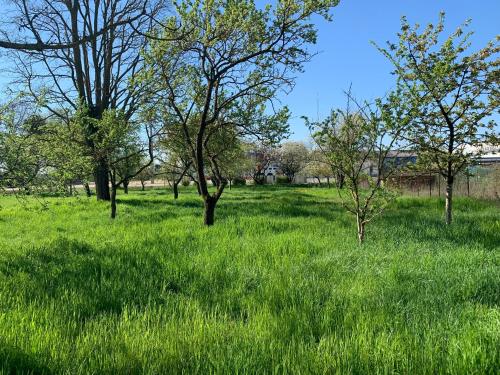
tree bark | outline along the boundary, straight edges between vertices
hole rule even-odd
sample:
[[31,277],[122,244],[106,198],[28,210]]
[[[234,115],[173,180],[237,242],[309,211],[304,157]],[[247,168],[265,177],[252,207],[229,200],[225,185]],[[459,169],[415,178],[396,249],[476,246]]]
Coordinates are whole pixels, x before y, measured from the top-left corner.
[[342,189],[344,186],[345,181],[345,177],[342,173],[338,172],[336,178],[336,182],[337,188]]
[[200,185],[197,180],[195,180],[193,179],[194,182],[196,186],[198,194],[201,196],[202,194],[201,190]]
[[358,214],[357,217],[357,227],[358,237],[358,241],[360,245],[364,242],[365,236],[365,224]]
[[124,194],[128,194],[129,190],[128,189],[129,185],[129,181],[127,180],[126,179],[123,183],[124,189]]
[[207,226],[211,226],[214,224],[215,214],[215,208],[217,200],[214,198],[210,196],[208,196],[204,201],[204,224]]
[[141,190],[144,191],[145,191],[145,181],[141,181],[141,186],[142,186]]
[[447,178],[446,191],[445,215],[446,219],[445,220],[447,225],[450,225],[452,222],[452,207],[453,185],[453,176],[448,176]]
[[105,159],[99,159],[94,169],[94,173],[95,185],[97,200],[101,200],[110,201],[109,175],[109,170]]
[[329,189],[331,187],[330,182],[330,177],[327,177],[327,185]]
[[86,193],[87,197],[89,197],[90,198],[92,194],[88,182],[86,182],[85,181],[84,186]]
[[177,200],[179,195],[178,188],[178,183],[174,182],[173,184],[173,188],[174,198],[175,199]]
[[116,205],[116,190],[117,190],[115,185],[113,185],[111,189],[111,198],[110,196],[111,204],[111,218],[115,220],[117,208]]

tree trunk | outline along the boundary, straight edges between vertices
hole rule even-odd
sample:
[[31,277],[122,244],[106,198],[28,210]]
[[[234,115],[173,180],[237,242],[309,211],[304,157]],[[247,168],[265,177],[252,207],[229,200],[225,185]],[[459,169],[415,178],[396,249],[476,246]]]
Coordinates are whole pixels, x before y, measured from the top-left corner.
[[452,207],[453,185],[453,178],[454,177],[451,176],[447,177],[446,192],[445,210],[446,224],[450,225],[452,221]]
[[217,200],[211,196],[209,196],[205,199],[204,204],[204,224],[207,226],[211,226],[214,224],[215,214],[215,208]]
[[229,179],[229,190],[233,189],[232,188],[232,181],[233,180]]
[[110,199],[109,176],[109,170],[105,159],[100,159],[97,163],[94,169],[94,174],[96,194],[98,200],[102,200],[109,201]]
[[320,177],[316,177],[316,178],[318,182],[318,186],[321,187],[321,182]]
[[194,180],[194,182],[196,186],[198,194],[201,196],[202,194],[201,190],[200,185],[197,180]]
[[364,242],[365,234],[365,224],[358,214],[357,219],[357,227],[358,237],[358,241],[360,245]]
[[129,190],[128,189],[129,185],[129,181],[127,180],[126,179],[123,183],[124,189],[124,194],[128,194]]
[[86,193],[87,197],[91,197],[92,193],[91,192],[90,187],[87,181],[86,183],[85,181],[84,186]]
[[116,202],[116,189],[117,191],[116,185],[113,185],[111,189],[111,198],[110,196],[111,204],[111,218],[114,219],[115,219],[116,215],[116,209],[117,211]]
[[330,182],[330,177],[327,177],[327,185],[329,189],[331,187]]
[[141,186],[142,186],[141,190],[144,191],[145,191],[145,181],[141,181]]
[[342,189],[344,186],[345,180],[345,176],[341,173],[337,173],[336,180],[336,182],[337,188]]
[[174,182],[173,187],[174,199],[176,199],[177,200],[179,195],[178,188],[178,183]]

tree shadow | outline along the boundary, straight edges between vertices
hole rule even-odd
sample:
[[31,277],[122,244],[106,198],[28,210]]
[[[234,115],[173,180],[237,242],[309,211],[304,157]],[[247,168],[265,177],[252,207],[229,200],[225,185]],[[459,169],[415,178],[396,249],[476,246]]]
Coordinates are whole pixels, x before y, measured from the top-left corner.
[[[421,241],[431,245],[438,243],[447,242],[457,246],[461,246],[469,244],[478,243],[487,250],[495,250],[500,248],[500,232],[489,229],[485,229],[477,220],[478,219],[465,216],[456,215],[453,223],[449,226],[444,223],[444,219],[434,211],[429,211],[426,206],[417,207],[410,205],[405,208],[399,206],[394,210],[388,210],[380,219],[378,224],[383,230],[386,235],[390,236],[393,240],[400,241],[401,239],[394,236],[406,232],[408,236],[417,238]],[[483,215],[481,220],[493,222],[497,219],[493,213]]]
[[31,249],[22,254],[0,260],[0,274],[7,276],[7,290],[20,296],[28,303],[46,303],[53,299],[57,301],[66,296],[74,296],[74,303],[66,303],[60,311],[68,320],[76,317],[83,321],[101,314],[120,315],[125,304],[140,308],[151,302],[161,302],[163,293],[178,293],[180,289],[177,282],[164,277],[164,266],[158,258],[147,252],[134,253],[109,245],[104,249],[97,251],[88,243],[59,237],[57,240],[41,247]]
[[0,338],[0,373],[11,374],[52,374],[53,372],[45,365],[41,363],[41,361],[34,356],[24,352],[19,348],[9,345]]

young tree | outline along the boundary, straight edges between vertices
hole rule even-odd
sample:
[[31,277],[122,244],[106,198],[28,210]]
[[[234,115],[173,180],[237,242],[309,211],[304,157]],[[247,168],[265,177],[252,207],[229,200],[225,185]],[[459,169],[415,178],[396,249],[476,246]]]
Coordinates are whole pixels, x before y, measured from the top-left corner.
[[[345,209],[356,217],[358,240],[361,245],[365,238],[365,228],[368,223],[381,214],[395,195],[382,183],[398,170],[388,157],[389,153],[397,150],[398,144],[401,140],[401,130],[410,122],[406,111],[398,106],[400,102],[397,94],[391,94],[388,101],[384,104],[378,99],[376,108],[372,109],[368,104],[358,105],[348,92],[348,102],[345,110],[338,109],[332,112],[330,116],[322,122],[311,123],[306,119],[307,124],[313,133],[313,138],[333,167],[345,176],[346,193],[343,189],[337,189],[340,198]],[[353,101],[356,108],[352,109]]]
[[422,31],[418,25],[411,27],[403,16],[398,44],[389,43],[387,48],[378,48],[394,65],[400,92],[414,109],[414,120],[406,130],[406,138],[416,145],[421,155],[435,165],[446,181],[446,197],[445,220],[448,225],[452,222],[452,202],[454,177],[471,163],[473,156],[469,148],[493,141],[492,133],[495,125],[493,120],[487,121],[492,113],[498,112],[500,75],[498,54],[499,50],[498,39],[476,52],[469,52],[471,32],[465,33],[464,29],[469,25],[469,21],[443,40],[442,34],[444,30],[444,13],[441,13],[439,21],[436,25],[430,24]]
[[279,152],[279,163],[281,171],[284,173],[290,183],[292,183],[297,173],[301,171],[305,166],[307,162],[308,158],[309,151],[306,146],[302,143],[298,142],[288,142],[283,144]]
[[[175,16],[166,21],[167,26],[154,34],[152,46],[147,55],[150,70],[144,75],[150,89],[183,127],[182,133],[189,148],[205,208],[204,223],[211,226],[214,222],[215,207],[223,192],[227,182],[220,172],[220,168],[214,160],[207,160],[206,146],[218,135],[221,128],[229,128],[240,137],[279,138],[287,129],[288,112],[283,110],[268,116],[265,107],[276,98],[278,90],[290,88],[294,79],[294,72],[300,71],[304,63],[311,58],[307,47],[316,41],[316,30],[310,22],[311,15],[318,14],[328,19],[330,10],[339,0],[319,0],[315,1],[279,0],[275,6],[257,7],[253,1],[211,0],[190,1],[186,0],[177,2]],[[214,193],[210,192],[205,175],[208,163],[219,183]],[[189,124],[194,124],[192,132]]]
[[[154,165],[150,165],[150,166],[144,169],[139,173],[137,174],[136,178],[141,184],[141,190],[145,192],[145,187],[146,181],[151,180],[156,176],[155,172],[155,168]],[[141,163],[143,164],[143,165],[148,163],[145,162]]]
[[93,151],[98,154],[93,157],[103,158],[107,163],[106,167],[109,172],[109,178],[111,186],[111,218],[115,219],[117,209],[116,202],[117,188],[126,181],[130,181],[151,165],[154,159],[154,139],[158,134],[149,123],[144,125],[144,130],[141,135],[140,128],[141,123],[131,122],[123,111],[112,110],[108,110],[103,113],[102,119],[96,120],[88,117],[86,109],[82,108],[79,112],[74,121],[76,126],[85,130],[90,126],[94,129],[92,141],[94,145]]
[[[36,102],[49,112],[68,123],[80,106],[87,108],[89,119],[100,120],[107,109],[120,109],[130,119],[136,111],[141,89],[137,87],[131,91],[128,87],[130,78],[140,69],[143,60],[140,51],[144,48],[146,41],[145,33],[151,30],[154,18],[162,14],[167,2],[161,0],[119,0],[97,1],[11,0],[9,5],[12,16],[10,22],[4,23],[0,34],[4,40],[0,42],[0,47],[7,48],[13,62],[12,69],[22,90],[31,94]],[[95,159],[93,170],[97,199],[110,200],[108,160]],[[99,155],[93,143],[95,128],[88,126],[84,141],[88,155]]]

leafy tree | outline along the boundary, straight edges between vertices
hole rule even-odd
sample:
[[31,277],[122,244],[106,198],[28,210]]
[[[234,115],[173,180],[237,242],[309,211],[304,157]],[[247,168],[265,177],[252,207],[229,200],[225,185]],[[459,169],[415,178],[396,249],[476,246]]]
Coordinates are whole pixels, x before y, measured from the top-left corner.
[[[408,112],[403,108],[399,107],[400,101],[397,94],[391,94],[385,103],[378,99],[375,108],[367,104],[356,104],[349,91],[347,109],[339,109],[332,111],[331,115],[323,121],[310,123],[306,118],[306,123],[312,131],[315,142],[333,167],[344,175],[346,189],[337,189],[340,198],[345,209],[356,217],[358,240],[360,244],[365,240],[365,226],[383,212],[395,195],[383,182],[388,179],[398,170],[393,159],[389,158],[389,152],[393,153],[399,146],[402,130],[409,122]],[[354,102],[356,109],[351,108]]]
[[439,21],[436,25],[430,24],[422,31],[417,24],[413,27],[409,25],[407,19],[403,17],[398,43],[394,44],[389,42],[387,48],[378,48],[394,65],[401,95],[408,101],[414,112],[414,119],[406,131],[406,138],[418,147],[420,156],[434,165],[446,181],[446,197],[445,220],[448,225],[452,222],[452,202],[454,178],[469,165],[474,156],[469,150],[486,142],[494,142],[494,121],[489,119],[491,114],[498,112],[500,75],[498,54],[499,50],[498,40],[489,43],[483,48],[475,52],[470,52],[472,32],[464,32],[469,25],[469,20],[444,40],[442,36],[444,29],[444,13],[441,13]]
[[[146,33],[151,30],[154,18],[161,15],[167,4],[164,0],[117,0],[97,1],[11,0],[9,5],[12,17],[2,25],[0,47],[6,48],[12,61],[13,72],[22,85],[21,89],[31,95],[36,103],[67,124],[80,107],[88,108],[87,118],[99,121],[107,110],[118,109],[124,112],[127,119],[131,119],[138,109],[138,99],[141,95],[142,87],[129,88],[130,78],[141,68],[143,59],[140,53],[146,43]],[[96,158],[93,162],[93,171],[97,199],[110,200],[108,161]],[[88,155],[100,155],[93,144],[94,134],[98,129],[91,126],[96,121],[89,121],[84,141]]]
[[[155,171],[155,167],[152,165],[148,166],[150,167],[145,168],[139,173],[137,174],[136,178],[141,184],[141,190],[144,191],[145,189],[145,185],[146,181],[151,180],[156,176]],[[143,164],[147,164],[147,162],[143,162]]]
[[302,171],[305,174],[314,178],[318,181],[318,185],[321,186],[321,178],[326,178],[327,180],[328,187],[330,187],[330,179],[333,175],[332,168],[324,154],[319,148],[310,152],[308,159]]
[[18,193],[34,195],[38,193],[51,191],[67,193],[66,189],[76,180],[85,181],[91,170],[89,158],[83,156],[83,149],[74,143],[82,139],[83,134],[56,121],[48,121],[37,113],[37,109],[26,104],[21,98],[1,107],[0,115],[0,188],[9,188]]
[[276,145],[271,144],[259,142],[255,142],[248,145],[248,155],[251,164],[249,170],[252,178],[255,184],[260,185],[264,184],[266,180],[265,171],[270,167],[271,163],[278,161],[278,154]]
[[[151,49],[147,53],[148,70],[142,77],[153,94],[148,100],[156,101],[175,118],[183,129],[182,133],[192,158],[205,208],[204,223],[211,226],[214,222],[215,208],[227,184],[216,159],[207,160],[207,146],[219,135],[222,128],[229,130],[223,134],[235,133],[237,137],[280,138],[287,129],[288,111],[284,109],[269,115],[265,107],[276,98],[278,90],[291,88],[295,74],[311,56],[307,47],[316,41],[316,30],[310,22],[311,15],[317,14],[329,18],[330,8],[338,4],[338,0],[321,0],[311,1],[281,0],[274,6],[257,7],[253,1],[212,0],[186,1],[176,3],[176,15],[167,20],[164,27],[154,33]],[[207,163],[217,179],[217,189],[210,193],[205,175]]]
[[297,173],[301,171],[306,165],[308,158],[309,151],[306,146],[302,143],[298,142],[288,142],[283,144],[279,152],[279,162],[280,168],[283,173],[288,178],[288,182],[292,183]]
[[[133,122],[127,119],[126,114],[122,111],[112,110],[108,110],[104,112],[102,119],[96,120],[88,116],[88,111],[83,107],[78,113],[74,121],[78,127],[87,130],[90,125],[92,128],[92,141],[94,145],[93,150],[95,154],[92,158],[100,158],[107,161],[106,169],[109,171],[109,178],[111,186],[111,219],[115,218],[117,209],[116,202],[117,188],[126,181],[130,181],[151,165],[154,159],[154,139],[157,135],[152,126],[148,124],[144,124],[144,132],[140,132],[140,123]],[[146,141],[142,140],[144,137]]]

